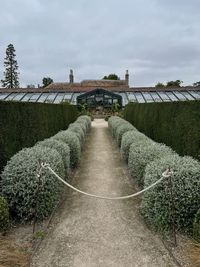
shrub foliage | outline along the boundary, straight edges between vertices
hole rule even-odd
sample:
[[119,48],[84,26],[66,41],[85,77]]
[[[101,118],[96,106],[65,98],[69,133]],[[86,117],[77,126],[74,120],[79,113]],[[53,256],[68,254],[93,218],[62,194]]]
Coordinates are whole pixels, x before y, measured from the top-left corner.
[[152,140],[147,137],[143,134],[138,131],[128,131],[122,136],[121,147],[121,154],[125,161],[128,162],[129,153],[130,147],[132,143],[136,143],[139,144],[139,143],[144,146],[145,145],[149,144],[149,143],[153,142]]
[[156,159],[162,158],[163,157],[169,154],[170,155],[171,155],[175,153],[170,148],[165,145],[154,142],[151,142],[147,143],[146,141],[144,142],[139,141],[139,143],[135,142],[130,146],[129,156],[128,161],[128,165],[129,171],[132,177],[136,179],[139,185],[139,186],[143,187],[144,183],[144,174],[145,168],[148,164]]
[[69,174],[70,166],[70,149],[68,145],[62,141],[60,140],[58,140],[51,138],[47,139],[46,139],[37,143],[37,145],[54,149],[59,153],[62,158],[65,169],[67,175]]
[[[200,166],[199,162],[190,157],[181,157],[177,155],[170,155],[154,161],[147,165],[145,172],[145,187],[146,187],[158,180],[164,171],[169,167],[173,170],[172,185],[173,196],[175,203],[174,219],[177,230],[191,231],[195,215],[196,214],[200,204]],[[163,230],[170,230],[172,223],[172,200],[170,190],[169,179],[164,179],[161,183],[154,187],[153,190],[146,191],[143,197],[141,208],[142,214],[157,228]]]
[[49,163],[56,173],[62,177],[64,177],[64,166],[61,155],[56,150],[45,147],[36,146],[32,148],[25,148],[12,157],[6,166],[2,174],[2,193],[8,201],[11,212],[13,216],[22,220],[31,220],[36,215],[37,219],[42,219],[49,215],[59,200],[63,187],[63,186],[57,178],[47,170],[42,169],[40,182],[37,176],[38,164],[38,160]]
[[80,159],[81,151],[81,145],[80,141],[75,133],[69,130],[65,130],[67,131],[61,131],[54,136],[53,137],[54,139],[63,141],[64,142],[70,147],[70,164],[72,168],[76,167],[77,166]]

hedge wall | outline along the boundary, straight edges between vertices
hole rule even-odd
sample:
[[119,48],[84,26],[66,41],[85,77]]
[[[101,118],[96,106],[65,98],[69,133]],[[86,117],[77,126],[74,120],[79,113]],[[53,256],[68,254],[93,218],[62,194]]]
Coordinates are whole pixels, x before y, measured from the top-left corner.
[[1,172],[6,163],[10,158],[10,157],[23,148],[32,146],[38,141],[53,135],[59,131],[67,128],[69,124],[75,121],[77,117],[77,111],[76,106],[65,104],[57,104],[17,102],[10,102],[0,101],[0,172]]
[[200,101],[185,101],[183,102],[176,102],[154,103],[148,103],[142,104],[134,103],[130,103],[125,107],[124,112],[124,118],[134,125],[137,129],[141,131],[153,139],[158,142],[162,142],[171,147],[175,150],[181,155],[190,155],[200,160]]

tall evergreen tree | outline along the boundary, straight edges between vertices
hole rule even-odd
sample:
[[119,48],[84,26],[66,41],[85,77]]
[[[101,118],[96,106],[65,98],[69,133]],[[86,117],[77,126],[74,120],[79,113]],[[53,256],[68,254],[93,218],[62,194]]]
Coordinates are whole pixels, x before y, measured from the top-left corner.
[[4,74],[5,79],[0,81],[2,82],[2,85],[3,87],[10,88],[14,88],[19,87],[19,80],[18,75],[19,73],[17,72],[18,68],[18,64],[16,59],[14,58],[16,57],[15,50],[14,46],[11,44],[9,44],[6,50],[6,56],[4,62],[5,69]]

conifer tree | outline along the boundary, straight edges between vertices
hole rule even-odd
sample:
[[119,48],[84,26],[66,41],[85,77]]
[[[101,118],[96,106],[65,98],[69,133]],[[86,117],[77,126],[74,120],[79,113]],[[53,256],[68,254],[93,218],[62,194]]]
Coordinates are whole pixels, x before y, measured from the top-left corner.
[[2,82],[2,85],[3,87],[10,88],[14,88],[19,87],[19,80],[18,75],[19,73],[17,72],[18,68],[18,64],[16,59],[14,58],[16,57],[15,50],[14,46],[11,44],[9,44],[6,50],[6,56],[4,62],[5,69],[4,74],[5,79],[0,81]]

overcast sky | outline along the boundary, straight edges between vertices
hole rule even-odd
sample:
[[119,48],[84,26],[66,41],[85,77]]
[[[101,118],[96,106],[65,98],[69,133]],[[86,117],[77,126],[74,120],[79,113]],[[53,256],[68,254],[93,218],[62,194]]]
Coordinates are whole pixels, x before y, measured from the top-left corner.
[[186,85],[200,80],[200,0],[194,0],[69,0],[0,0],[1,13],[0,20],[0,78],[3,78],[5,50],[8,44],[12,43],[15,47],[20,73],[20,82],[21,86],[41,83],[43,76],[51,76],[55,82],[64,82],[68,81],[69,69],[73,68],[76,82],[86,79],[99,79],[110,73],[115,73],[123,79],[125,70],[129,70],[131,86],[152,86],[158,81],[162,82],[179,79]]

